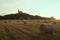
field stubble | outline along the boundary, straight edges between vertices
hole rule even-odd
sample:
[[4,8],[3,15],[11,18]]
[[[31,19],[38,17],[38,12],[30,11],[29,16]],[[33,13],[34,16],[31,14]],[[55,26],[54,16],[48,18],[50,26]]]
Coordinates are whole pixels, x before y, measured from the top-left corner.
[[[41,40],[39,39],[40,35],[39,37],[40,29],[39,30],[40,26],[40,24],[44,21],[38,20],[24,20],[24,21],[28,23],[26,24],[25,25],[22,21],[22,20],[0,20],[0,40]],[[54,40],[60,40],[60,22],[57,22],[55,26],[54,24],[54,30],[55,28],[54,35]]]

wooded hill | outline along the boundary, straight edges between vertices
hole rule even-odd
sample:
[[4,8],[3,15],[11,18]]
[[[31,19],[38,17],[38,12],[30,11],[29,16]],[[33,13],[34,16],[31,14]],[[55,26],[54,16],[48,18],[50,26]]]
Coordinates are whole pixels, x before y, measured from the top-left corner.
[[28,14],[18,10],[18,13],[5,15],[4,16],[0,16],[0,19],[22,19],[20,20],[24,19],[26,20],[35,19],[48,19],[50,18],[43,17],[36,15],[35,16],[33,15]]

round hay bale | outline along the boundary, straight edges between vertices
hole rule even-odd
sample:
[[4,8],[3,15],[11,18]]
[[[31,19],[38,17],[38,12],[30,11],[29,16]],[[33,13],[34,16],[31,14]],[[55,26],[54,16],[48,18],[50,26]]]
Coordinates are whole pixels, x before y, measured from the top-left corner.
[[24,22],[24,24],[27,24],[27,22]]
[[4,23],[7,23],[7,21],[4,21]]

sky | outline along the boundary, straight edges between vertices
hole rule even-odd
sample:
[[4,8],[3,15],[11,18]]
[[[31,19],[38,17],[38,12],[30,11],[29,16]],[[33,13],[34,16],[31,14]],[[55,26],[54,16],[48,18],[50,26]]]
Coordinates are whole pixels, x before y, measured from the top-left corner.
[[17,13],[18,9],[19,9],[19,10],[32,15],[38,15],[44,17],[49,17],[53,16],[57,19],[60,19],[60,0],[0,0],[0,15],[4,15],[12,13]]

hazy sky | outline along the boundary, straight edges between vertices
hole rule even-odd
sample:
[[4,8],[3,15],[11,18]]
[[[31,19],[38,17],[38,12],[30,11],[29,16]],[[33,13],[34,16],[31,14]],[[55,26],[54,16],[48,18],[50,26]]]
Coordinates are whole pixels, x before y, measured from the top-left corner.
[[54,16],[56,18],[60,18],[60,0],[0,0],[0,15],[3,15],[12,13],[16,13],[18,9],[24,12],[34,15],[38,15],[47,17]]

